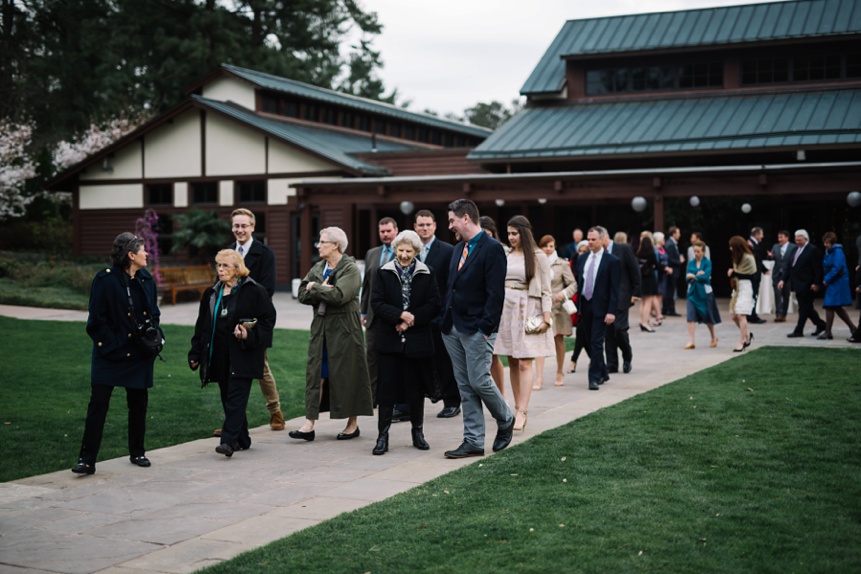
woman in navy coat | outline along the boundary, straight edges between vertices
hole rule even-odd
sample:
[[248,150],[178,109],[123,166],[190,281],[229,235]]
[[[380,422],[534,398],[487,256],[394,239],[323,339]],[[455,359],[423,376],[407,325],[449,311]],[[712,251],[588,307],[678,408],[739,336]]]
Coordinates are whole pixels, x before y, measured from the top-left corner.
[[130,462],[141,467],[149,467],[151,463],[145,455],[144,438],[145,434],[148,391],[153,385],[153,368],[155,356],[139,347],[136,341],[139,328],[149,322],[151,327],[158,329],[160,314],[157,303],[157,287],[152,275],[146,270],[147,258],[143,240],[128,232],[119,235],[114,241],[111,255],[112,267],[99,271],[92,282],[89,304],[89,313],[86,330],[93,341],[91,375],[91,394],[78,462],[71,471],[80,474],[93,474],[102,438],[106,416],[114,387],[125,387],[128,407],[128,443]]
[[218,381],[225,418],[222,428],[221,440],[215,451],[230,458],[236,450],[250,449],[251,442],[246,415],[246,410],[252,381],[263,377],[265,349],[271,348],[276,312],[267,290],[251,278],[241,255],[236,250],[226,249],[218,252],[215,259],[219,280],[203,294],[188,357],[191,370],[201,369],[200,376],[203,385],[213,381]]
[[823,269],[824,273],[823,282],[825,292],[823,306],[826,311],[826,327],[824,332],[816,338],[821,339],[833,339],[832,330],[835,314],[840,317],[849,328],[851,334],[855,334],[856,328],[844,307],[852,304],[852,296],[849,279],[849,273],[842,245],[838,243],[836,234],[828,231],[823,237],[823,241],[826,251],[823,261]]

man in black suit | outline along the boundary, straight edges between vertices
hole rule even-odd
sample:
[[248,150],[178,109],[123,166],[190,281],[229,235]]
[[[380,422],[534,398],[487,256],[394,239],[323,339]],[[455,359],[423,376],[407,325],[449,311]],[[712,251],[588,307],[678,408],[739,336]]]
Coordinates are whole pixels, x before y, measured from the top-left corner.
[[578,249],[578,245],[583,239],[583,231],[579,228],[575,228],[572,233],[573,242],[567,245],[563,253],[562,257],[571,261],[575,261],[579,254]]
[[822,283],[823,275],[821,256],[817,248],[809,242],[809,236],[805,229],[800,229],[795,232],[795,241],[797,249],[787,268],[786,278],[778,283],[778,287],[782,288],[784,284],[788,283],[796,294],[799,310],[799,318],[794,331],[787,335],[789,338],[803,337],[803,329],[808,318],[817,326],[813,335],[816,336],[825,331],[826,324],[819,316],[814,307],[814,298]]
[[605,236],[603,243],[606,252],[615,256],[620,260],[620,275],[618,305],[614,323],[607,326],[605,346],[607,367],[609,373],[618,373],[618,350],[622,351],[623,373],[629,373],[632,369],[632,350],[629,337],[629,310],[639,299],[641,295],[641,277],[637,258],[632,249],[627,243],[627,236],[622,232],[618,232],[615,237],[619,242],[611,241],[606,229],[601,228]]
[[793,259],[797,247],[794,243],[790,242],[789,232],[785,230],[778,231],[778,242],[774,244],[768,254],[774,261],[774,266],[772,272],[772,281],[774,293],[775,307],[775,322],[785,322],[790,298],[790,286],[788,282],[779,287],[779,284],[787,277],[788,271],[788,267]]
[[[274,254],[270,248],[253,238],[256,221],[254,214],[249,209],[240,208],[231,212],[232,231],[236,241],[227,248],[237,250],[242,255],[245,265],[250,270],[250,277],[265,288],[271,298],[274,294],[276,279],[276,263]],[[266,407],[270,414],[270,427],[274,430],[282,430],[286,427],[280,405],[280,399],[274,378],[269,367],[267,353],[264,353],[264,367],[263,378],[258,380],[258,384],[266,400]],[[220,436],[220,429],[216,429],[215,435]]]
[[665,249],[668,260],[668,267],[670,268],[665,279],[666,287],[662,301],[662,314],[665,316],[680,316],[675,309],[675,302],[678,290],[677,285],[679,278],[682,274],[682,266],[685,258],[681,255],[678,242],[681,235],[681,230],[676,226],[669,226],[667,234],[667,239],[665,243]]
[[[450,263],[452,258],[453,246],[435,237],[435,233],[437,226],[434,214],[428,210],[421,210],[416,213],[414,224],[414,228],[423,244],[423,248],[418,255],[419,259],[430,267],[440,292],[444,296],[448,281]],[[451,362],[442,339],[439,322],[431,324],[434,343],[434,365],[442,387],[444,407],[438,414],[438,418],[450,418],[459,414],[461,401]]]
[[461,397],[464,428],[464,440],[458,448],[444,453],[447,458],[462,458],[484,455],[485,421],[482,405],[486,406],[499,427],[493,444],[494,453],[510,445],[515,420],[513,415],[490,375],[491,360],[504,301],[504,284],[507,267],[507,259],[502,245],[480,228],[478,207],[469,199],[460,199],[450,203],[448,213],[449,229],[460,238],[460,242],[455,246],[449,267],[449,274],[441,325],[443,340],[451,360]]
[[577,337],[582,338],[585,348],[590,350],[589,383],[589,390],[599,390],[599,385],[609,380],[608,370],[604,359],[604,342],[607,326],[613,324],[619,309],[618,300],[620,283],[621,263],[617,257],[606,252],[603,246],[607,231],[600,227],[592,227],[587,233],[589,251],[580,255],[577,260],[576,277],[580,294],[578,301],[580,316],[577,328]]
[[[366,254],[364,274],[361,292],[360,309],[362,323],[366,330],[366,355],[369,374],[372,387],[374,404],[376,404],[377,362],[373,325],[374,317],[373,309],[370,304],[370,299],[377,271],[394,257],[394,251],[391,245],[398,233],[398,227],[396,221],[390,217],[383,217],[378,224],[378,233],[382,245],[369,249]],[[393,420],[409,419],[408,413],[396,412]]]
[[756,308],[762,277],[768,274],[768,270],[764,265],[763,260],[767,258],[767,252],[762,241],[764,234],[762,227],[753,227],[751,231],[748,241],[755,258],[757,270],[755,275],[751,280],[753,290],[754,304],[753,311],[748,317],[748,322],[756,324],[766,323],[766,320],[759,317],[757,313]]

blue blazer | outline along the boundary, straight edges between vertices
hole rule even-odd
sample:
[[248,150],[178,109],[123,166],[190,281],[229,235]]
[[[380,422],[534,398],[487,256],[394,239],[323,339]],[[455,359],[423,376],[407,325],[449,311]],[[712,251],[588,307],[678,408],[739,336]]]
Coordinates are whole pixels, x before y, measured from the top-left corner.
[[454,325],[460,333],[471,334],[480,331],[487,336],[498,330],[504,299],[504,283],[507,270],[507,260],[504,249],[499,242],[483,233],[461,269],[457,269],[465,242],[461,241],[454,247],[449,265],[449,274],[441,326],[441,332],[448,333]]
[[[592,311],[595,317],[602,317],[608,313],[617,314],[618,310],[618,297],[620,284],[621,262],[617,257],[605,251],[597,271],[591,302]],[[583,299],[583,292],[585,288],[585,266],[592,252],[587,252],[578,256],[576,267],[576,276],[581,299]]]

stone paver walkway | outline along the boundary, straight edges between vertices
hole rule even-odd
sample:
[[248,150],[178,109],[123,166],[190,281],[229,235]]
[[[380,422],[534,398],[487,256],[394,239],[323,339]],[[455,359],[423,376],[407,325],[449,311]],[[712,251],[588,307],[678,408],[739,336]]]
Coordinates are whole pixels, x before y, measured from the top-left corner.
[[[362,437],[349,441],[335,441],[344,421],[319,420],[315,442],[292,441],[285,432],[271,432],[268,426],[252,429],[253,447],[228,459],[213,452],[218,439],[207,438],[147,453],[154,465],[143,470],[130,464],[126,457],[99,462],[95,476],[76,476],[67,470],[0,484],[0,574],[53,572],[121,574],[184,573],[224,560],[340,514],[395,495],[479,459],[447,460],[442,453],[461,443],[462,419],[438,419],[434,416],[441,406],[426,404],[425,433],[432,450],[422,452],[411,446],[408,423],[393,425],[390,450],[385,456],[371,456],[376,434],[375,418],[361,417]],[[589,359],[582,355],[575,374],[566,374],[564,387],[553,387],[553,360],[546,362],[544,390],[533,392],[526,432],[515,434],[513,446],[547,430],[736,356],[731,351],[738,336],[723,302],[724,323],[718,326],[719,347],[710,350],[705,326],[698,327],[698,348],[690,351],[681,350],[686,341],[686,325],[682,318],[670,318],[654,335],[631,330],[635,356],[633,373],[616,375],[597,392],[587,391],[586,374]],[[756,335],[752,350],[765,345],[848,347],[846,327],[836,328],[834,341],[817,341],[812,337],[786,339],[793,325],[769,323],[751,328]],[[282,292],[275,295],[279,328],[308,328],[311,311]],[[84,321],[86,313],[0,306],[0,315],[32,319]],[[195,320],[196,303],[162,307],[164,323],[191,324]],[[287,428],[298,428],[302,419],[287,422]],[[637,326],[636,313],[631,313],[632,325]]]

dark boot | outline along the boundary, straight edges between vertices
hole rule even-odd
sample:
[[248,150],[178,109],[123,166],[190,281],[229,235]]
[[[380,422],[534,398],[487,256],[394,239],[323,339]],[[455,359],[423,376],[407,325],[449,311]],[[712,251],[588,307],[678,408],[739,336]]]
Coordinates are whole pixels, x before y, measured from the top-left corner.
[[378,429],[379,433],[377,441],[372,453],[374,455],[382,455],[388,451],[389,436],[389,432],[392,421],[393,405],[380,405],[378,409]]
[[413,446],[421,450],[429,450],[429,445],[426,441],[423,434],[423,420],[424,404],[422,403],[410,404],[410,419],[412,427],[411,432]]

